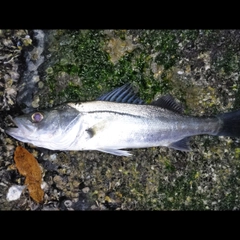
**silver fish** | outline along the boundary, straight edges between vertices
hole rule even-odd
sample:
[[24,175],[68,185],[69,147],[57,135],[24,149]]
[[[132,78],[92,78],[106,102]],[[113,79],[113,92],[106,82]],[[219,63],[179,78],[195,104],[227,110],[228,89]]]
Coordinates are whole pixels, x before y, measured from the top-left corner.
[[34,144],[36,146],[54,150],[95,150],[121,156],[128,156],[132,154],[123,149],[134,148],[144,148],[156,146],[164,146],[183,151],[190,151],[188,143],[189,137],[196,135],[206,134],[218,136],[227,136],[240,137],[240,110],[209,117],[201,117],[187,116],[183,114],[181,106],[169,95],[163,96],[156,101],[150,104],[146,104],[136,96],[131,84],[126,84],[121,87],[114,90],[102,96],[95,101],[80,103],[68,103],[50,110],[46,110],[34,112],[13,118],[17,128],[8,128],[5,132],[20,141]]

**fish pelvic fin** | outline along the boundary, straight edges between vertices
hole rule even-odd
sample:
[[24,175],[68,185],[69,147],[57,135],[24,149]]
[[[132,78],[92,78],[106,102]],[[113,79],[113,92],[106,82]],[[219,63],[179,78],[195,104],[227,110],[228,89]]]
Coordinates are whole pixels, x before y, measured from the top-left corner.
[[236,110],[228,113],[224,113],[217,116],[220,120],[221,122],[221,126],[219,130],[216,135],[219,136],[225,136],[236,137],[240,137],[240,110]]
[[113,149],[96,149],[96,150],[107,153],[119,156],[127,156],[127,157],[132,155],[132,154],[125,150]]

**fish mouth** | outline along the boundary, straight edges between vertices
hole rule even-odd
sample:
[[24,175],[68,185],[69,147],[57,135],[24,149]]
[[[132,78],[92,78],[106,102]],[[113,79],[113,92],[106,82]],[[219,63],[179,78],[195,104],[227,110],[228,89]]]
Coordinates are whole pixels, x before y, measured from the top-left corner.
[[20,118],[16,117],[16,118],[10,120],[14,123],[15,126],[6,129],[5,132],[11,136],[21,141],[25,139],[29,135],[32,130],[28,124],[26,124],[26,122]]

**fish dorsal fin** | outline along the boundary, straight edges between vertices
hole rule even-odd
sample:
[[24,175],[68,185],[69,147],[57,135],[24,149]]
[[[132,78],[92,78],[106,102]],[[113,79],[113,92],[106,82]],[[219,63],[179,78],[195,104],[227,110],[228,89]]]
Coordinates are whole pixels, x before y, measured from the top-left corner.
[[142,104],[144,104],[144,101],[137,97],[133,88],[131,84],[129,83],[126,84],[107,93],[97,98],[97,100],[102,101],[108,101],[122,103]]
[[161,97],[155,101],[152,102],[151,105],[158,106],[162,108],[164,108],[172,111],[177,113],[181,113],[181,114],[183,113],[183,109],[181,105],[177,103],[173,97],[169,94],[166,95]]

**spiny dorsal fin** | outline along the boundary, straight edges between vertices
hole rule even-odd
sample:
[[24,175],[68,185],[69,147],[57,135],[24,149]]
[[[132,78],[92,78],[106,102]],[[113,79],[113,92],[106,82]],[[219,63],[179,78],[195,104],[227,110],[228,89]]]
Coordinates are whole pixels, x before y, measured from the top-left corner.
[[180,104],[176,103],[175,99],[169,94],[166,95],[161,97],[155,101],[152,102],[151,105],[158,106],[162,108],[164,108],[172,111],[178,113],[182,114],[183,110],[182,106]]
[[97,98],[97,100],[104,101],[108,101],[122,103],[142,104],[144,104],[144,101],[140,99],[136,96],[135,92],[131,84],[132,83],[128,83],[107,93]]

